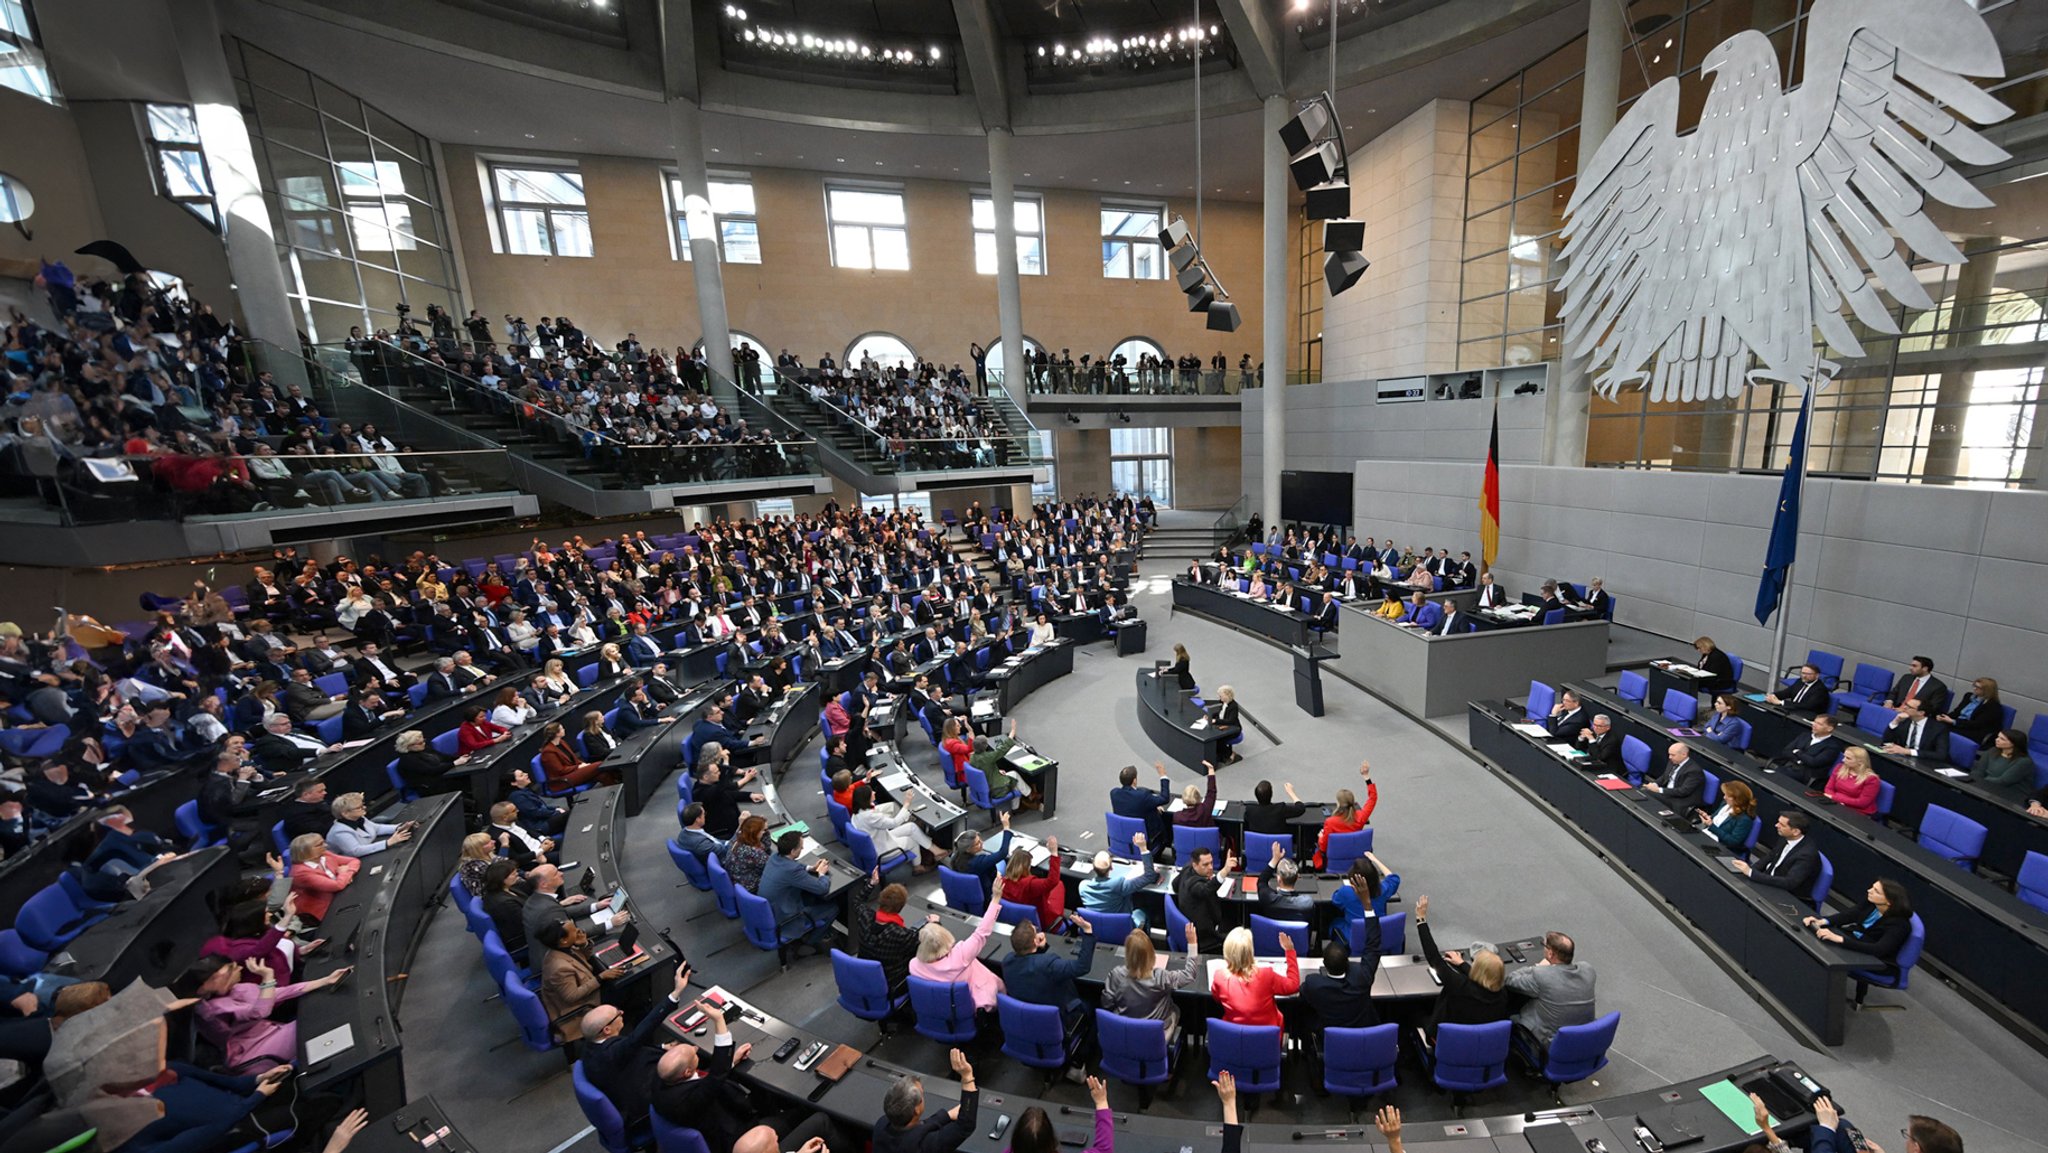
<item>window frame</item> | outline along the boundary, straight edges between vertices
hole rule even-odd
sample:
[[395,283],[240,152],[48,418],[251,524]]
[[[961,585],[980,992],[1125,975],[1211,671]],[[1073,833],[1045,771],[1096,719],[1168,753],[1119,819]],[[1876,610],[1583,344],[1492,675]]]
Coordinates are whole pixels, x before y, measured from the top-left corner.
[[[576,258],[595,258],[595,245],[591,226],[587,187],[583,189],[580,165],[574,162],[546,161],[526,161],[515,159],[484,159],[483,163],[485,190],[493,225],[494,252],[499,255]],[[510,200],[500,194],[498,174],[506,172],[541,172],[575,176],[584,199],[581,205],[563,205],[537,201]],[[512,230],[508,225],[506,217],[508,210],[542,213],[546,221],[547,252],[516,252],[511,245]],[[558,250],[556,215],[582,216],[584,232],[591,237],[591,251],[586,253],[565,253]]]
[[[152,162],[152,174],[159,196],[183,207],[211,230],[219,231],[219,212],[214,184],[200,138],[195,106],[165,101],[141,101],[141,112],[145,138],[149,145]],[[204,194],[179,193],[173,189],[166,158],[174,155],[196,158],[198,176],[205,186]],[[157,108],[181,111],[191,123],[191,140],[167,139],[158,135],[153,113]],[[179,170],[191,172],[180,163]]]
[[[826,180],[823,188],[829,262],[833,268],[853,271],[880,272],[912,272],[909,241],[910,231],[907,192],[902,184],[845,180]],[[901,204],[903,223],[899,225],[854,221],[840,222],[833,214],[833,192],[894,195]],[[879,267],[874,260],[876,230],[902,233],[903,239],[904,265],[900,268]],[[843,263],[839,232],[842,227],[850,229],[857,228],[864,230],[867,262],[863,264]]]
[[[747,213],[726,213],[713,210],[714,230],[720,261],[727,264],[761,264],[759,213],[754,183],[750,172],[714,172],[708,174],[708,184],[745,185],[755,210]],[[687,236],[687,224],[679,175],[674,169],[662,169],[664,194],[669,213],[669,238],[672,249],[672,258],[686,262],[694,260],[692,246]],[[740,221],[754,226],[754,260],[735,260],[726,247],[726,224]]]
[[[970,237],[977,275],[997,275],[997,267],[982,271],[980,264],[980,245],[982,235],[991,239],[991,255],[995,256],[994,241],[996,236],[993,192],[988,189],[971,189],[970,194]],[[1049,276],[1047,226],[1044,198],[1041,193],[1017,191],[1013,193],[1013,218],[1015,202],[1029,201],[1036,206],[1038,225],[1035,230],[1016,229],[1016,238],[1021,243],[1026,237],[1037,240],[1037,268],[1035,272],[1026,267],[1024,253],[1018,253],[1019,276]],[[975,221],[975,207],[983,201],[990,205],[991,226],[984,230]]]
[[59,104],[57,89],[42,48],[41,30],[30,0],[0,0],[0,5],[19,11],[22,28],[17,32],[7,22],[0,22],[0,46],[10,47],[13,52],[4,54],[14,60],[0,71],[0,76],[11,70],[34,76],[35,87],[25,87],[0,81],[0,88],[11,90],[52,105]]
[[[1124,235],[1111,232],[1101,221],[1101,214],[1113,212],[1137,213],[1142,212],[1155,214],[1162,229],[1169,218],[1168,205],[1163,201],[1151,201],[1105,197],[1098,201],[1098,215],[1100,238],[1104,250],[1102,254],[1102,279],[1141,281],[1147,282],[1168,280],[1165,250],[1159,241],[1155,230],[1145,235]],[[1158,252],[1155,264],[1158,274],[1150,277],[1137,275],[1137,259],[1133,248],[1128,263],[1130,272],[1122,276],[1108,271],[1108,246],[1113,243],[1132,245],[1145,244]]]
[[[386,191],[380,166],[389,164],[396,171],[400,166],[397,160],[385,160],[373,155],[371,160],[334,161],[335,186],[341,201],[339,215],[348,227],[351,247],[357,253],[392,253],[391,265],[396,265],[398,251],[418,251],[422,246],[412,219],[412,206],[420,203],[405,193],[402,172],[398,178],[399,192]],[[369,166],[376,193],[351,193],[348,178],[349,170]],[[381,232],[389,238],[390,244],[386,247],[362,243],[366,230]],[[360,219],[355,211],[375,207],[381,220]],[[394,204],[404,209],[405,223],[402,227],[394,221],[391,210]]]

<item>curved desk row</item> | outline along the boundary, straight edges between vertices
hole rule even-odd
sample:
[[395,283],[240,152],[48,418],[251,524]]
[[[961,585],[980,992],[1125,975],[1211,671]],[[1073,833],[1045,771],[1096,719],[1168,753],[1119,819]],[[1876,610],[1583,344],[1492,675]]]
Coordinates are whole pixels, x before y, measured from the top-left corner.
[[1700,930],[1786,1022],[1821,1045],[1841,1045],[1844,1040],[1849,972],[1872,967],[1872,958],[1819,940],[1799,922],[1814,911],[1792,894],[1758,885],[1726,868],[1727,855],[1710,835],[1667,824],[1661,800],[1632,788],[1617,789],[1539,740],[1515,731],[1521,715],[1503,716],[1495,707],[1475,702],[1468,707],[1470,746],[1586,832],[1616,869],[1627,871]]
[[1154,668],[1142,667],[1136,671],[1137,709],[1140,723],[1146,734],[1167,758],[1199,774],[1204,772],[1203,763],[1221,764],[1231,740],[1241,735],[1241,728],[1220,727],[1200,708],[1192,704],[1189,692],[1179,689],[1176,681]]
[[1308,643],[1310,617],[1297,609],[1264,602],[1236,592],[1234,586],[1228,591],[1213,585],[1197,584],[1182,577],[1172,581],[1173,611],[1188,611],[1289,647],[1303,647]]
[[149,890],[142,898],[118,904],[107,918],[89,927],[62,950],[74,961],[66,975],[89,981],[103,981],[117,991],[135,978],[160,988],[184,973],[218,929],[221,897],[236,881],[240,871],[234,855],[226,846],[213,846],[163,864],[148,873]]
[[1926,929],[1926,952],[1952,977],[1975,992],[1980,1007],[2040,1040],[2048,1040],[2048,987],[2037,976],[2048,971],[2048,915],[1980,875],[1962,869],[1893,828],[1811,794],[1800,779],[1772,769],[1752,757],[1705,738],[1673,736],[1661,716],[1649,714],[1596,685],[1575,685],[1588,707],[1611,716],[1617,731],[1651,743],[1655,760],[1671,741],[1684,742],[1722,781],[1739,780],[1749,784],[1759,799],[1759,818],[1771,822],[1779,811],[1800,811],[1809,817],[1808,833],[1835,869],[1836,888],[1852,895],[1877,876],[1894,877],[1906,885]]
[[1369,691],[1418,718],[1456,714],[1472,700],[1496,700],[1526,692],[1531,679],[1598,677],[1606,671],[1609,625],[1603,620],[1534,627],[1461,632],[1441,637],[1391,622],[1351,604],[1339,610],[1345,621],[1341,653],[1325,663],[1328,671]]

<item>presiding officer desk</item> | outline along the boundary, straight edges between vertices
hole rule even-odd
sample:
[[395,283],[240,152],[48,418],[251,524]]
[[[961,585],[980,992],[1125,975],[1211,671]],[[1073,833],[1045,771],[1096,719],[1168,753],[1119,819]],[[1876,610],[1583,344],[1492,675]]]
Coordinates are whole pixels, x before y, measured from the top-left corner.
[[1204,773],[1203,763],[1221,764],[1230,741],[1241,734],[1241,729],[1233,726],[1220,726],[1201,709],[1192,703],[1190,692],[1179,688],[1178,683],[1157,667],[1141,667],[1136,671],[1137,709],[1142,728],[1155,745],[1170,759],[1197,773]]
[[[1738,1153],[1753,1142],[1748,1103],[1740,1094],[1778,1068],[1797,1074],[1798,1068],[1763,1055],[1737,1066],[1653,1089],[1561,1109],[1439,1121],[1406,1121],[1403,1142],[1447,1153],[1582,1153],[1592,1140],[1614,1153],[1637,1148],[1629,1134],[1638,1117],[1671,1113],[1702,1136],[1690,1153]],[[807,1102],[857,1131],[867,1131],[882,1114],[882,1097],[899,1076],[923,1079],[927,1116],[936,1116],[960,1102],[957,1086],[941,1073],[897,1064],[871,1055],[862,1056],[836,1083],[771,1056],[788,1039],[834,1047],[837,1042],[768,1014],[727,990],[714,986],[704,992],[717,994],[727,1003],[728,1023],[735,1045],[752,1045],[750,1059],[735,1066],[735,1078],[752,1088]],[[1177,1148],[1214,1149],[1223,1137],[1221,1122],[1112,1108],[1117,1148],[1128,1153],[1164,1153]],[[1092,1112],[1086,1105],[1065,1105],[1024,1094],[1001,1092],[980,1088],[976,1125],[960,1148],[967,1153],[1006,1153],[1014,1135],[989,1136],[999,1113],[1016,1118],[1033,1105],[1044,1110],[1063,1134],[1072,1129],[1079,1146],[1092,1126]],[[1282,1153],[1303,1148],[1359,1148],[1382,1152],[1387,1146],[1370,1122],[1345,1126],[1279,1122],[1244,1125],[1244,1153]],[[667,1035],[709,1051],[713,1040],[708,1027],[701,1034],[680,1027],[697,1009],[693,999],[668,1017]],[[1781,1133],[1795,1137],[1813,1122],[1812,1114],[1788,1104],[1776,1123]],[[1740,1122],[1708,1096],[1740,1101]],[[1129,1097],[1129,1090],[1112,1087],[1112,1103]]]
[[[1835,735],[1848,744],[1864,746],[1870,753],[1873,769],[1895,789],[1888,819],[1908,829],[1917,829],[1928,805],[1939,805],[1986,826],[1987,834],[1979,865],[2011,878],[2017,874],[2029,851],[2048,855],[2048,821],[2028,815],[2025,806],[2030,789],[2023,787],[2000,788],[1966,776],[1950,777],[1939,770],[1962,771],[1945,757],[1922,757],[1882,752],[1883,736],[1846,723],[1837,725]],[[1770,755],[1810,730],[1807,718],[1745,695],[1739,716],[1752,724],[1752,748]]]
[[1496,629],[1435,636],[1378,617],[1365,605],[1341,606],[1344,640],[1339,654],[1325,664],[1327,670],[1419,718],[1455,714],[1471,700],[1497,700],[1525,690],[1532,679],[1599,676],[1606,671],[1609,625],[1603,619],[1536,627]]
[[431,908],[443,899],[466,829],[458,798],[445,794],[415,801],[384,817],[390,822],[418,821],[419,827],[407,842],[363,858],[361,869],[349,887],[337,893],[320,930],[329,943],[306,957],[302,980],[314,980],[346,965],[356,970],[339,985],[298,999],[297,1034],[306,1091],[325,1090],[360,1077],[364,1104],[374,1115],[394,1110],[406,1102],[398,1011],[416,944]]
[[[1573,685],[1591,711],[1608,714],[1618,732],[1652,743],[1653,765],[1662,763],[1663,749],[1674,741],[1686,744],[1722,781],[1742,780],[1756,793],[1767,831],[1780,811],[1801,811],[1809,817],[1807,833],[1835,870],[1835,889],[1854,895],[1876,877],[1890,877],[1904,884],[1926,929],[1926,955],[1992,1014],[2039,1041],[2048,1041],[2048,986],[2039,976],[2048,972],[2048,915],[1987,878],[1960,868],[1893,827],[1815,795],[1796,774],[1781,773],[1755,757],[1705,738],[1673,736],[1665,718],[1632,705],[1597,684]],[[1766,835],[1756,856],[1774,852],[1775,837]]]
[[1660,798],[1626,786],[1625,778],[1603,783],[1590,771],[1512,726],[1525,722],[1519,710],[1508,716],[1496,705],[1474,702],[1468,706],[1470,746],[1586,832],[1615,866],[1625,869],[1700,930],[1790,1025],[1820,1045],[1838,1045],[1844,1042],[1849,972],[1872,967],[1872,958],[1819,940],[1799,922],[1813,911],[1792,894],[1755,884],[1725,867],[1731,858],[1710,835],[1666,823]]

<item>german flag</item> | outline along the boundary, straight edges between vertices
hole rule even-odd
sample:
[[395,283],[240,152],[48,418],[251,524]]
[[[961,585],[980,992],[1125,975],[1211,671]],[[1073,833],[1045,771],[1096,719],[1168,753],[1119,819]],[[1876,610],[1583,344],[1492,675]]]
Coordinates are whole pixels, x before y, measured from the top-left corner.
[[1500,518],[1500,495],[1498,409],[1497,404],[1494,411],[1479,508],[1481,515],[1480,535],[1481,541],[1481,573],[1489,571],[1496,558],[1499,544]]

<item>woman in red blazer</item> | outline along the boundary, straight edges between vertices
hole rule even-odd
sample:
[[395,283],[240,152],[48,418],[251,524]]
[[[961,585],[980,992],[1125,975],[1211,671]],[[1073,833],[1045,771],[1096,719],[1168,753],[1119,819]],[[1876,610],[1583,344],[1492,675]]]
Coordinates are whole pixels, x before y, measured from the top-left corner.
[[1278,995],[1293,994],[1300,988],[1301,980],[1292,936],[1281,935],[1285,966],[1284,973],[1256,966],[1252,932],[1247,928],[1232,929],[1225,939],[1222,952],[1227,969],[1216,974],[1212,982],[1212,993],[1222,1008],[1224,1020],[1234,1024],[1257,1026],[1281,1026],[1284,1018],[1275,1000]]
[[1369,764],[1362,764],[1360,772],[1364,776],[1367,793],[1365,802],[1361,805],[1351,789],[1339,789],[1335,794],[1335,809],[1325,820],[1319,836],[1317,849],[1312,865],[1319,870],[1325,867],[1329,838],[1334,834],[1349,833],[1362,830],[1369,822],[1378,800],[1376,784],[1369,777]]
[[[551,722],[543,728],[544,743],[539,753],[541,767],[545,776],[545,792],[558,793],[581,786],[600,776],[601,762],[584,760],[577,750],[570,744],[564,727],[558,722]],[[610,778],[604,783],[616,783],[616,774],[604,774]]]
[[292,863],[290,871],[290,890],[298,915],[316,923],[325,916],[335,895],[352,883],[360,867],[359,859],[328,851],[325,838],[315,832],[295,838],[289,846]]
[[492,746],[508,738],[510,730],[489,720],[485,708],[479,706],[471,709],[458,731],[458,749],[460,754],[467,755]]

